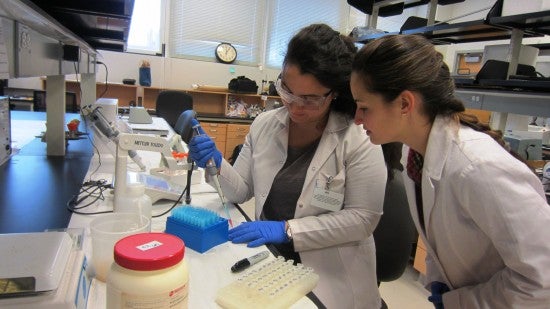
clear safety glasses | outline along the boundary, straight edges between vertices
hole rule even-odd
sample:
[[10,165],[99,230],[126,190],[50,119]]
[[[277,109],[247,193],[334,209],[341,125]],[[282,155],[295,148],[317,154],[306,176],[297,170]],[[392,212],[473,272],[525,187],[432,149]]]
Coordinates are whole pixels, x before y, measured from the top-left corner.
[[318,109],[325,103],[328,97],[332,92],[331,90],[323,96],[298,96],[294,95],[283,88],[281,79],[280,78],[276,80],[275,87],[284,104],[294,104],[295,106],[302,107],[305,109],[314,109],[312,110]]

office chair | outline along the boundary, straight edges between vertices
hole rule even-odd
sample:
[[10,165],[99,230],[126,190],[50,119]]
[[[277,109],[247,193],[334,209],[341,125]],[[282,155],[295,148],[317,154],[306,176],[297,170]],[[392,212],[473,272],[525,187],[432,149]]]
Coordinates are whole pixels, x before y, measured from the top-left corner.
[[191,95],[182,91],[170,90],[166,90],[160,92],[156,100],[156,115],[165,119],[168,124],[173,128],[174,128],[179,117],[183,111],[193,109],[193,99]]
[[[376,256],[377,276],[378,286],[382,282],[387,282],[395,280],[401,277],[405,270],[408,264],[416,237],[416,230],[409,211],[408,203],[401,172],[395,169],[393,169],[393,179],[388,178],[385,192],[385,196],[383,208],[383,214],[373,234],[376,247]],[[382,309],[388,307],[382,299]]]
[[228,161],[231,165],[234,165],[238,157],[243,146],[243,144],[238,144],[233,150],[231,156]]

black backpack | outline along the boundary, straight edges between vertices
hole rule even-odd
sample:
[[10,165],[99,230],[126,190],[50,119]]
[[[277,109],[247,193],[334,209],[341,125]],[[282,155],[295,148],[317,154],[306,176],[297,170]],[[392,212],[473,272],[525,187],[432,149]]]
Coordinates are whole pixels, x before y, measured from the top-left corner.
[[228,87],[229,91],[233,93],[249,93],[256,94],[258,90],[258,86],[256,82],[244,76],[239,76],[236,78],[234,78],[229,82]]

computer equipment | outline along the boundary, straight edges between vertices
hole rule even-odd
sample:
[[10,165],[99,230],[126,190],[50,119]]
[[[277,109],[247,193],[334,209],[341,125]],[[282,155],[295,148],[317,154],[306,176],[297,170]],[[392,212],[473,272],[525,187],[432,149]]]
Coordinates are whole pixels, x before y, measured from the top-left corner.
[[528,130],[526,133],[524,130],[523,134],[528,134],[525,136],[531,136],[534,138],[541,139],[543,145],[550,145],[550,128],[547,128],[539,126],[532,125],[528,125]]
[[504,61],[496,60],[487,60],[483,65],[475,77],[465,77],[463,76],[453,77],[456,85],[476,85],[483,84],[487,80],[506,80],[509,63]]
[[457,87],[500,88],[518,90],[530,90],[546,92],[550,91],[550,78],[542,77],[537,76],[536,70],[533,66],[521,64],[518,64],[516,74],[511,75],[507,78],[509,62],[490,59],[485,62],[475,78],[458,76],[453,78]]
[[[405,21],[402,26],[401,25],[400,32],[402,32],[408,30],[420,28],[428,26],[428,19],[420,17],[414,16],[409,16]],[[448,23],[441,22],[437,20],[433,22],[436,24],[440,24],[447,25]]]
[[537,78],[537,73],[535,67],[531,65],[522,64],[518,64],[517,66],[516,73],[518,76],[533,77]]
[[507,77],[509,62],[498,60],[487,60],[482,67],[476,76],[476,80],[479,82],[486,80],[505,80]]
[[517,75],[516,75],[511,75],[510,74],[509,79],[516,80],[537,81],[550,81],[550,77],[538,76]]
[[523,132],[519,131],[515,131],[513,132],[506,132],[504,136],[504,140],[509,144],[511,149],[520,155],[523,159],[528,160],[542,160],[542,140],[538,138],[535,138],[530,135],[523,134]]
[[152,118],[144,107],[130,107],[129,118],[128,122],[130,123],[137,124],[149,124],[153,123],[153,122]]
[[116,122],[117,117],[118,113],[118,99],[116,98],[99,98],[92,105],[93,108],[99,108],[100,111],[107,121],[112,124]]

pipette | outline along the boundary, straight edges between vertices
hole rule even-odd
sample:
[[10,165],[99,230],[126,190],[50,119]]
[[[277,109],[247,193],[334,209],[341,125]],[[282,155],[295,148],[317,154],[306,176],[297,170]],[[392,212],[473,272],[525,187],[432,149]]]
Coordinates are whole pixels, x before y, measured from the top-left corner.
[[[207,162],[205,168],[206,174],[210,175],[223,206],[229,223],[232,228],[233,226],[232,221],[228,210],[227,203],[226,199],[221,189],[219,181],[218,170],[212,157]],[[201,135],[199,128],[201,127],[198,124],[192,127],[196,136]]]

